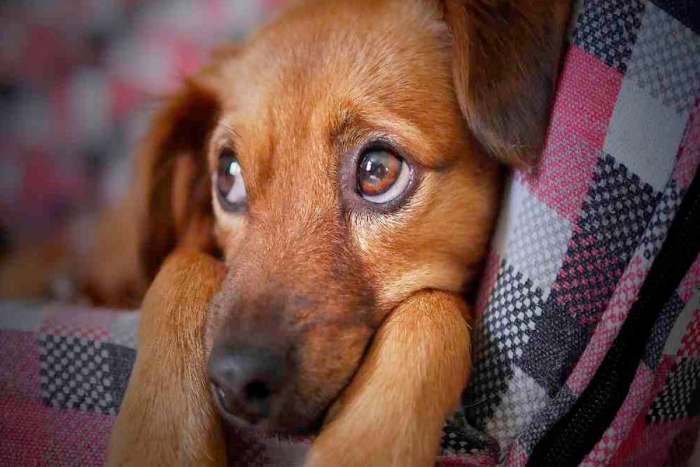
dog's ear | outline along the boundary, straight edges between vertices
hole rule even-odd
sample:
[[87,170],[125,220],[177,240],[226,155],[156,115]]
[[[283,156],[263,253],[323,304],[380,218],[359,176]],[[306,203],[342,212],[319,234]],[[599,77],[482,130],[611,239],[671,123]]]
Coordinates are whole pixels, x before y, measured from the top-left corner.
[[207,138],[215,123],[219,110],[219,104],[215,94],[191,80],[167,100],[162,108],[158,110],[144,139],[137,166],[139,181],[139,255],[145,278],[150,282],[167,255],[179,244],[183,243],[200,250],[209,248],[212,241],[209,234],[212,220],[211,204],[206,157]]
[[554,89],[569,11],[569,0],[444,0],[442,4],[446,22],[452,35],[452,57],[455,88],[460,107],[471,130],[481,145],[490,153],[505,163],[520,167],[527,167],[535,162],[544,140],[551,99]]
[[215,84],[220,63],[235,52],[232,47],[215,51],[212,62],[196,75],[186,81],[181,88],[165,100],[164,104],[155,114],[144,140],[137,164],[139,219],[139,253],[141,266],[146,280],[152,280],[167,255],[177,246],[184,246],[201,251],[212,251],[215,247],[213,235],[214,220],[211,203],[211,188],[206,154],[209,137],[217,121],[220,111],[220,100]]

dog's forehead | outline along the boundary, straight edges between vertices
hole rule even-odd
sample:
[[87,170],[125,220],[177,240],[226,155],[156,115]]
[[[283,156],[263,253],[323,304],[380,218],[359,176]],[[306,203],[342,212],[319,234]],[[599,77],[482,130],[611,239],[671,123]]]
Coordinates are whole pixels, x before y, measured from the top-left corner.
[[424,52],[427,37],[445,34],[447,30],[436,2],[425,0],[355,0],[348,2],[333,0],[301,1],[249,39],[245,55],[255,62],[262,60],[270,68],[281,65],[287,75],[289,68],[317,71],[323,70],[336,72],[345,67],[351,67],[353,72],[363,62],[370,63],[377,59],[386,62],[389,57],[396,56],[399,63],[409,55]]
[[273,131],[292,133],[297,138],[304,133],[327,132],[351,110],[359,110],[372,117],[392,116],[428,129],[453,117],[457,106],[450,85],[449,43],[446,30],[433,3],[421,0],[384,0],[337,2],[321,1],[303,3],[294,8],[252,38],[241,54],[225,71],[226,101],[235,119],[263,126],[256,133]]
[[251,210],[315,212],[321,199],[325,203],[321,210],[332,212],[338,209],[339,184],[350,154],[377,139],[395,141],[401,152],[425,167],[440,168],[449,166],[460,155],[454,148],[465,140],[465,126],[452,84],[449,35],[434,2],[423,0],[389,0],[341,2],[323,0],[302,4],[259,32],[226,67],[223,74],[224,110],[220,126],[235,132],[234,146],[244,172]]

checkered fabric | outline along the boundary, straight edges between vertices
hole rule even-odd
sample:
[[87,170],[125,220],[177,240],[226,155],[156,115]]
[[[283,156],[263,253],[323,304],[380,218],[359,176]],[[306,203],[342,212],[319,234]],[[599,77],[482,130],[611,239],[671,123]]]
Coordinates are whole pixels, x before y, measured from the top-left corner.
[[[700,3],[690,0],[585,0],[581,5],[560,80],[541,166],[533,173],[516,173],[512,178],[477,299],[473,374],[460,408],[445,426],[439,465],[525,465],[536,443],[573,405],[587,387],[628,316],[700,163]],[[9,303],[0,306],[0,465],[101,465],[109,431],[118,410],[133,361],[138,314]],[[700,428],[700,256],[657,316],[625,401],[599,441],[583,460],[583,465],[687,465]],[[243,438],[241,444],[245,465],[286,465],[302,456],[306,442]],[[175,29],[159,28],[157,44],[182,44],[167,34]],[[177,1],[174,18],[188,18],[185,2]],[[71,90],[97,83],[89,73]],[[156,22],[168,15],[148,18]]]
[[103,465],[109,434],[123,397],[134,360],[138,314],[52,305],[11,302],[2,302],[0,306],[0,418],[0,466],[71,465]]
[[[700,162],[700,3],[630,0],[586,0],[581,5],[560,81],[541,166],[533,173],[516,173],[508,186],[506,204],[493,243],[477,306],[478,321],[474,333],[474,367],[471,381],[463,397],[463,408],[444,426],[443,455],[457,463],[487,465],[524,465],[547,430],[566,414],[587,387],[622,326],[646,278]],[[684,465],[695,447],[700,418],[700,256],[659,314],[626,399],[603,436],[583,461],[583,465]]]

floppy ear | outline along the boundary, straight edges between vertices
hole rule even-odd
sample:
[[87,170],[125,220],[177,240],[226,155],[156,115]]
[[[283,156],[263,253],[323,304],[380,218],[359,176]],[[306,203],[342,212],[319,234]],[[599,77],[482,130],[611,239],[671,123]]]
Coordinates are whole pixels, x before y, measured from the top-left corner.
[[[145,279],[150,282],[169,253],[177,246],[184,246],[201,251],[213,251],[215,247],[213,236],[213,218],[209,176],[206,153],[209,137],[219,116],[220,102],[213,85],[216,69],[212,64],[185,83],[181,89],[167,99],[164,105],[156,114],[144,139],[137,163],[139,218],[139,256]],[[214,56],[218,59],[225,58],[226,53],[219,51]]]
[[488,152],[507,164],[525,168],[535,162],[543,143],[550,107],[550,98],[553,94],[569,11],[569,0],[443,0],[445,19],[452,34],[453,76],[459,104],[468,124],[478,141]]

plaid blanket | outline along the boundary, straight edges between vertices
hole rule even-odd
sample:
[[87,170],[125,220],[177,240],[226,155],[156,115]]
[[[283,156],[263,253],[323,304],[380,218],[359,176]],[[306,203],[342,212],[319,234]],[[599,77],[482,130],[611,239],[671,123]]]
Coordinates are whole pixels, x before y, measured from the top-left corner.
[[[696,174],[700,160],[700,4],[690,1],[584,0],[560,80],[541,168],[533,173],[516,173],[509,187],[506,206],[500,220],[476,308],[479,318],[474,337],[474,372],[463,401],[463,410],[446,425],[443,450],[476,457],[481,465],[525,465],[552,428],[561,431],[566,414],[591,401],[582,400],[610,352],[627,320],[639,319],[630,312],[665,241],[671,224]],[[600,436],[580,462],[584,465],[683,465],[692,452],[700,423],[700,259],[698,255],[666,303],[649,312],[658,314],[645,345],[642,360],[633,362],[633,379],[611,422],[600,428]],[[568,420],[574,426],[588,420]]]
[[135,358],[137,313],[78,308],[52,304],[45,305],[4,301],[0,306],[0,406],[0,465],[10,466],[67,465],[102,465],[110,431],[116,417]]
[[[582,4],[563,69],[542,162],[537,171],[513,175],[478,297],[474,345],[475,368],[461,408],[445,425],[440,463],[444,465],[525,465],[544,443],[587,399],[629,322],[637,318],[634,307],[667,238],[670,229],[700,165],[700,6],[692,0],[586,0]],[[78,309],[64,310],[61,306],[6,303],[0,309],[0,465],[90,465],[102,463],[109,430],[118,410],[135,352],[134,332],[138,318],[136,313]],[[655,319],[621,401],[579,463],[583,465],[687,465],[700,427],[700,255],[692,262],[668,300],[652,311]],[[305,445],[275,440],[250,440],[243,464],[286,465],[300,457]]]

